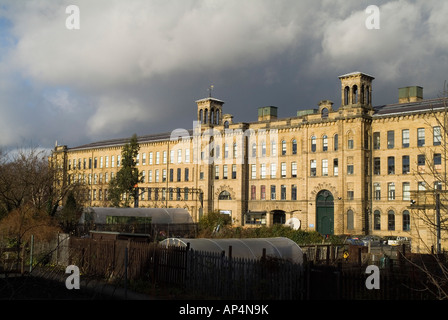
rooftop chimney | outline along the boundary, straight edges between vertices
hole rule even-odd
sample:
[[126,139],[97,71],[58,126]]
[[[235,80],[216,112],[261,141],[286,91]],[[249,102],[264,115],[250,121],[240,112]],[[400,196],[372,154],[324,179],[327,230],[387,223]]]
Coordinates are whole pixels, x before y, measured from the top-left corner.
[[262,107],[258,108],[258,121],[265,121],[265,120],[269,121],[277,119],[277,107],[271,106],[265,106],[267,107]]
[[423,88],[419,86],[411,86],[407,87],[399,88],[399,103],[415,102],[423,99]]

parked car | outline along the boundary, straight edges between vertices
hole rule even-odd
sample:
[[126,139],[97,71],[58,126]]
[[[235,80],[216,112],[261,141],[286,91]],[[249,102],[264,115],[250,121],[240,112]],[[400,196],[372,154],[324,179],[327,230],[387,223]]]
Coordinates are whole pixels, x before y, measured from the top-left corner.
[[344,243],[347,244],[354,245],[358,245],[362,246],[365,244],[358,238],[360,237],[355,236],[351,236],[347,238]]
[[387,236],[383,238],[383,244],[392,246],[396,246],[399,245],[398,237],[396,236]]
[[370,242],[371,247],[372,246],[376,246],[381,245],[381,238],[378,236],[373,235],[369,235],[367,236],[362,238],[361,240],[363,243],[363,245],[368,246]]

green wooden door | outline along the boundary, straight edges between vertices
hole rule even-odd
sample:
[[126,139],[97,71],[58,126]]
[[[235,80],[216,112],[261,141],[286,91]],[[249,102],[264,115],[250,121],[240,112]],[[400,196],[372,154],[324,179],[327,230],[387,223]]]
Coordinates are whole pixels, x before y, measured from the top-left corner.
[[328,190],[324,190],[319,192],[316,198],[316,211],[317,231],[324,235],[330,235],[334,234],[334,199],[332,194]]

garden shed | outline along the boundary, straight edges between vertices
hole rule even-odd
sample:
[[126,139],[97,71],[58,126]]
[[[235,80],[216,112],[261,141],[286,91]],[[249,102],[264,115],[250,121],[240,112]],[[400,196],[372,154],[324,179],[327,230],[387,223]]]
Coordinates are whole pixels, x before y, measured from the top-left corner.
[[79,221],[82,224],[92,222],[96,224],[121,223],[133,222],[138,220],[154,224],[183,224],[194,223],[194,222],[190,214],[186,209],[178,208],[125,208],[103,207],[89,207],[84,210]]
[[198,238],[191,239],[187,238],[168,238],[159,243],[164,246],[181,246],[186,247],[188,242],[191,250],[211,252],[224,252],[227,257],[231,248],[231,253],[232,257],[255,259],[262,258],[264,248],[266,251],[266,256],[279,258],[292,261],[293,263],[303,264],[303,250],[293,241],[285,237],[275,237],[271,238],[236,238],[220,239]]

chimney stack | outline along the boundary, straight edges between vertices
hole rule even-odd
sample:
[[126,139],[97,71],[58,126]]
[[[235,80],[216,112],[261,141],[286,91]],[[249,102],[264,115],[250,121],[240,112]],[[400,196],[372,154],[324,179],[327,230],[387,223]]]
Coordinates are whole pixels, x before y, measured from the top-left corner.
[[419,86],[409,86],[407,87],[399,88],[399,103],[415,102],[423,100],[423,88]]

